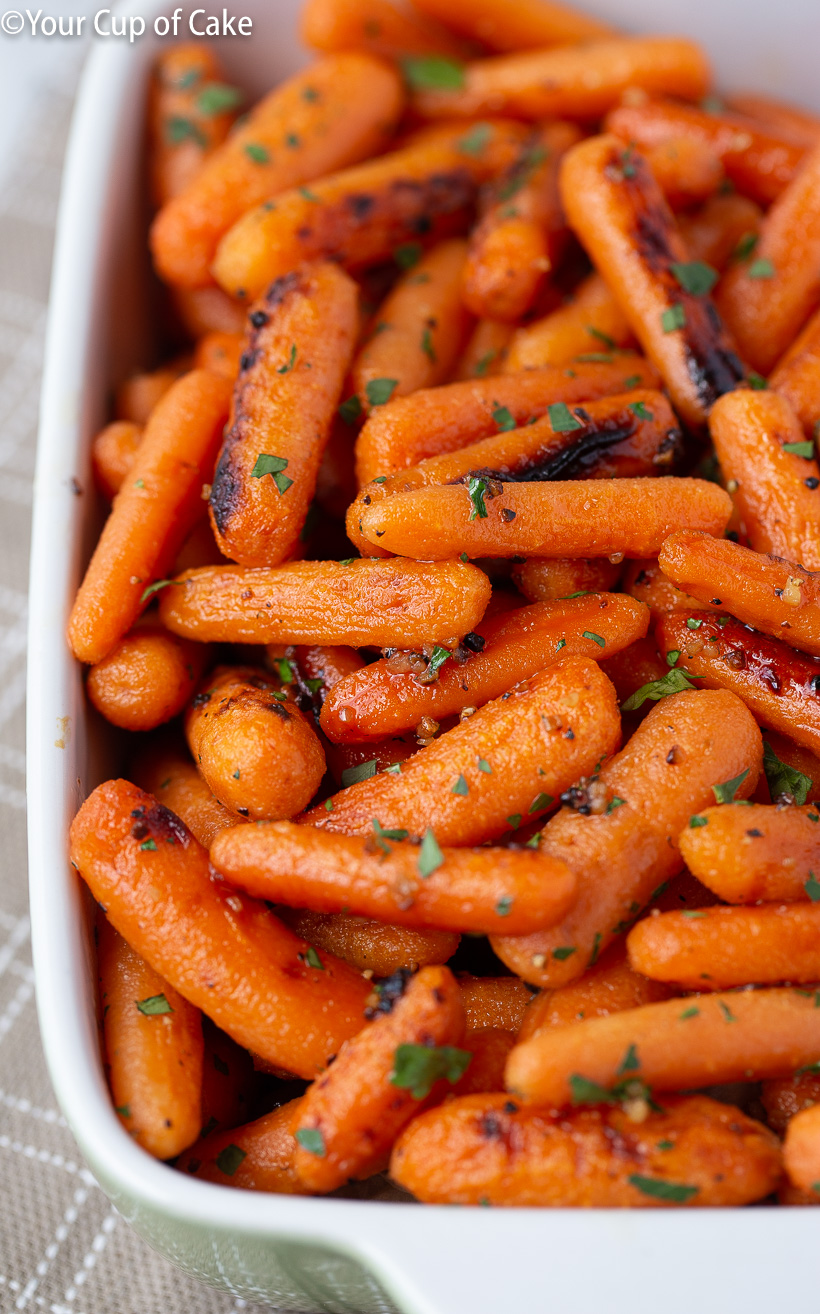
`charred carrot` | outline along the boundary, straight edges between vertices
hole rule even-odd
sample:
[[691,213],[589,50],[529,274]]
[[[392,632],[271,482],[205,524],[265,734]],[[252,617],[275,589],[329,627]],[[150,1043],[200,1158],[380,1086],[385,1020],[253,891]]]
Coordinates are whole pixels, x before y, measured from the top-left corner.
[[423,930],[380,922],[348,914],[324,914],[280,907],[278,912],[282,920],[301,938],[308,940],[320,950],[329,952],[369,976],[388,977],[398,971],[416,971],[425,965],[445,963],[456,951],[460,938],[456,933],[430,929]]
[[215,837],[222,829],[238,824],[239,819],[216,799],[182,745],[164,738],[159,744],[155,741],[139,753],[130,768],[133,780],[141,788],[156,797],[159,803],[177,815],[203,847],[207,848]]
[[157,59],[150,87],[148,112],[150,185],[154,203],[159,207],[186,188],[193,180],[207,158],[225,140],[243,100],[242,92],[225,82],[221,65],[212,51],[196,42],[183,42],[172,46]]
[[114,421],[99,432],[92,442],[91,454],[92,468],[96,484],[106,498],[112,502],[132,466],[143,435],[143,427],[130,421]]
[[91,667],[86,684],[88,698],[108,721],[129,731],[146,731],[157,727],[180,713],[193,694],[207,659],[207,649],[168,633],[157,625],[141,625],[122,638],[101,661]]
[[499,51],[540,50],[550,46],[584,42],[609,35],[613,28],[573,8],[548,0],[524,0],[513,8],[498,0],[418,0],[417,6],[423,13],[434,17],[446,25]]
[[308,1194],[307,1190],[295,1173],[293,1164],[297,1145],[290,1127],[301,1103],[301,1099],[294,1099],[252,1122],[230,1129],[216,1131],[198,1141],[181,1157],[176,1166],[180,1172],[203,1180],[246,1190],[255,1190],[279,1194]]

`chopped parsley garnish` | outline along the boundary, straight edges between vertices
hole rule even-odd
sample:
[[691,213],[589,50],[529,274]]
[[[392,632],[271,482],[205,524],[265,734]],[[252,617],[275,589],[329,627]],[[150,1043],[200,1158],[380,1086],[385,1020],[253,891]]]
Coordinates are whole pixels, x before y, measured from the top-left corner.
[[144,851],[157,851],[157,846],[156,842],[152,837],[143,841],[140,845],[140,849]]
[[616,342],[611,336],[591,325],[585,325],[586,331],[593,337],[604,344],[611,350],[616,348]]
[[804,441],[782,443],[782,450],[807,459],[813,458],[815,454],[815,448],[814,443],[810,440]]
[[503,917],[509,915],[513,904],[513,896],[502,896],[495,905],[495,910],[498,915]]
[[756,279],[770,279],[774,277],[775,273],[774,265],[770,259],[763,257],[755,259],[750,265],[747,272],[749,278]]
[[552,957],[558,961],[564,961],[577,952],[577,946],[563,946],[557,948],[552,951]]
[[728,1005],[723,1000],[718,1000],[718,1004],[724,1017],[724,1020],[728,1023],[732,1023],[737,1021],[736,1017],[732,1012]]
[[165,132],[168,142],[172,145],[178,145],[187,140],[192,140],[202,147],[207,146],[207,141],[204,135],[196,123],[182,116],[172,116],[168,121],[165,128]]
[[246,1152],[234,1144],[230,1144],[221,1151],[216,1158],[216,1164],[220,1171],[226,1175],[233,1176],[246,1157]]
[[419,1044],[401,1044],[395,1050],[393,1070],[390,1077],[391,1084],[404,1089],[409,1089],[414,1099],[419,1100],[425,1099],[438,1080],[445,1079],[451,1084],[457,1083],[466,1071],[472,1059],[472,1052],[451,1046],[430,1046]]
[[420,875],[425,879],[434,873],[444,862],[444,857],[432,829],[428,827],[419,850],[417,865]]
[[696,687],[691,681],[686,672],[679,668],[673,668],[659,680],[649,682],[638,689],[622,704],[622,711],[634,711],[641,707],[646,700],[657,701],[663,698]]
[[694,815],[690,817],[689,824],[689,828],[699,828],[708,825],[708,818],[701,815]]
[[421,350],[428,358],[432,363],[436,363],[437,359],[436,353],[433,344],[432,334],[429,327],[425,327],[422,333],[421,342]]
[[630,390],[635,387],[639,386],[642,380],[640,375],[635,374],[630,376],[623,380],[623,388],[626,390]]
[[522,818],[521,814],[509,814],[506,819],[512,830],[517,830],[520,825]]
[[754,371],[750,371],[747,377],[747,382],[752,390],[768,390],[768,381],[761,375]]
[[403,270],[407,270],[415,266],[421,258],[423,252],[423,248],[419,242],[411,242],[402,244],[395,249],[393,253],[393,257],[396,264]]
[[164,992],[136,1002],[136,1006],[140,1013],[146,1016],[154,1016],[167,1014],[174,1011],[167,999]]
[[623,1058],[615,1073],[620,1076],[628,1072],[637,1071],[640,1069],[640,1062],[638,1057],[637,1048],[634,1044],[630,1044]]
[[283,683],[290,684],[295,682],[296,677],[293,665],[290,660],[286,658],[274,659],[274,664],[278,671],[279,677]]
[[742,261],[749,258],[757,246],[759,239],[759,235],[755,232],[749,231],[742,235],[737,244],[733,253],[733,259],[737,261]]
[[347,424],[353,424],[362,415],[362,407],[361,402],[358,396],[354,394],[343,402],[338,407],[338,413],[343,421]]
[[484,377],[487,373],[490,366],[499,354],[497,350],[493,349],[484,354],[475,364],[474,371],[476,377]]
[[282,472],[288,467],[288,460],[268,453],[260,453],[251,472],[251,477],[260,478],[270,474],[280,494],[284,494],[294,482]]
[[679,1016],[679,1020],[688,1020],[700,1015],[700,1009],[696,1006],[692,1006],[685,1009]]
[[809,871],[809,876],[804,885],[804,888],[811,902],[820,902],[820,885],[813,872]]
[[662,312],[661,317],[661,326],[664,333],[669,333],[686,326],[686,315],[684,307],[681,303],[676,303]]
[[362,763],[346,768],[342,771],[340,783],[342,788],[346,788],[354,784],[359,783],[376,775],[377,771],[377,759],[373,759],[366,762]]
[[270,160],[270,154],[266,147],[255,143],[247,143],[244,148],[246,155],[257,164],[267,164]]
[[492,769],[489,763],[486,759],[479,757],[477,760],[478,769],[483,773],[492,774]]
[[325,970],[324,965],[317,951],[314,946],[310,945],[305,955],[305,961],[312,968],[320,970]]
[[606,815],[609,815],[619,807],[625,804],[626,800],[617,796],[613,796],[613,797],[608,804],[606,811]]
[[415,91],[432,90],[460,90],[464,85],[465,79],[464,68],[460,63],[440,55],[406,57],[401,63],[405,79],[411,89]]
[[652,421],[654,418],[654,414],[648,410],[643,400],[637,402],[628,404],[628,408],[642,421]]
[[213,82],[205,85],[199,93],[196,99],[196,104],[199,111],[208,118],[232,109],[239,105],[243,99],[243,94],[238,88],[224,83]]
[[131,1118],[131,1113],[130,1106],[126,1104],[121,1106],[116,1106],[115,1110],[122,1118]]
[[169,585],[177,583],[171,579],[162,579],[146,587],[140,597],[140,604],[144,603],[148,598]]
[[475,156],[480,156],[488,145],[493,131],[488,123],[477,123],[465,136],[456,143],[457,149],[463,153]]
[[319,1157],[324,1157],[326,1152],[324,1138],[320,1129],[316,1128],[300,1128],[295,1133],[295,1138],[299,1145],[308,1152]]
[[469,786],[463,774],[460,774],[452,788],[451,793],[461,796],[467,796],[469,792]]
[[751,768],[747,768],[737,776],[727,781],[712,787],[712,791],[718,804],[724,804],[733,802],[738,789],[749,774]]
[[507,407],[501,406],[496,403],[495,408],[492,412],[492,417],[499,431],[501,432],[514,430],[517,426],[515,419]]
[[469,519],[473,521],[477,518],[487,518],[488,515],[484,498],[488,490],[487,482],[483,478],[475,477],[470,477],[467,482],[467,487],[472,507]]
[[670,270],[681,288],[693,295],[698,296],[708,295],[718,278],[718,272],[708,264],[702,261],[696,260],[687,262],[675,262],[670,265]]
[[671,1182],[661,1179],[647,1177],[639,1174],[631,1174],[628,1178],[629,1183],[644,1194],[657,1199],[677,1203],[685,1203],[699,1193],[700,1187]]
[[374,407],[385,404],[390,400],[399,380],[388,378],[378,378],[368,381],[364,388],[370,406]]
[[292,371],[296,360],[297,350],[296,344],[292,343],[288,360],[280,367],[278,367],[276,372],[279,374],[285,374]]
[[675,666],[681,654],[681,650],[674,649],[672,650],[668,650],[666,654],[666,661],[668,666],[673,667]]
[[602,648],[606,647],[606,642],[603,637],[590,631],[584,631],[581,636],[592,641]]
[[772,800],[776,801],[783,794],[791,795],[799,806],[805,804],[813,783],[810,777],[778,758],[768,742],[764,740],[763,751],[763,767]]
[[438,674],[440,669],[443,665],[451,656],[451,652],[448,648],[437,645],[434,647],[426,669],[421,676],[418,677],[418,682],[423,684],[434,683],[438,678]]
[[531,815],[548,807],[554,801],[552,796],[544,792],[540,792],[533,800],[528,809],[528,815]]
[[572,413],[566,403],[558,402],[548,406],[548,413],[552,429],[556,433],[570,432],[582,428],[582,424]]
[[378,819],[374,817],[372,823],[375,838],[378,845],[387,856],[393,851],[386,841],[391,840],[398,842],[407,839],[409,833],[406,829],[392,828],[386,828],[382,827]]

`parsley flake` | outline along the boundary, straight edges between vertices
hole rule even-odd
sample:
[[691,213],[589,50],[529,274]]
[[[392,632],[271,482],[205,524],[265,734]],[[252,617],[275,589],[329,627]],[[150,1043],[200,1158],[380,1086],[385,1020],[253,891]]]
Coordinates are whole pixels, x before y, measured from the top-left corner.
[[464,138],[460,139],[456,144],[458,150],[469,155],[480,156],[488,145],[492,135],[492,129],[488,123],[477,123]]
[[417,865],[420,875],[425,879],[434,873],[444,862],[444,857],[432,829],[428,827],[419,850]]
[[732,1012],[728,1005],[723,1000],[717,1000],[718,1004],[724,1017],[724,1020],[728,1023],[732,1023],[737,1021],[736,1017]]
[[661,326],[664,333],[669,333],[685,327],[687,323],[685,309],[681,303],[675,303],[670,307],[663,311],[661,315]]
[[809,871],[809,876],[804,885],[806,893],[812,902],[820,902],[820,885],[813,872]]
[[157,851],[157,846],[156,842],[152,837],[143,841],[140,845],[140,849],[144,851]]
[[637,1048],[634,1044],[630,1044],[621,1062],[616,1071],[616,1075],[622,1075],[628,1072],[640,1070],[640,1062],[638,1057]]
[[467,483],[467,488],[472,507],[469,519],[473,521],[477,518],[487,518],[488,514],[484,499],[489,487],[485,479],[476,477],[469,477]]
[[616,340],[606,333],[592,325],[585,325],[586,332],[612,350],[616,348]]
[[747,272],[749,278],[756,279],[770,279],[774,277],[775,273],[774,265],[770,259],[763,257],[754,260],[749,266]]
[[658,701],[662,698],[696,687],[691,681],[686,672],[679,668],[673,668],[659,680],[649,682],[638,689],[622,704],[622,711],[634,711],[641,707],[646,700]]
[[479,757],[477,760],[478,769],[483,773],[492,774],[492,769],[489,763],[486,759]]
[[805,804],[813,783],[810,777],[778,758],[768,742],[764,740],[763,751],[763,767],[772,800],[776,801],[783,794],[791,795],[799,806]]
[[570,432],[582,428],[582,424],[572,413],[566,403],[558,402],[548,406],[548,414],[553,432],[558,433]]
[[724,804],[733,802],[738,789],[750,772],[749,767],[737,776],[727,781],[712,787],[712,791],[718,804]]
[[404,58],[402,68],[406,82],[413,91],[438,90],[459,90],[464,86],[465,80],[464,67],[459,63],[440,54]]
[[277,374],[285,374],[292,371],[296,360],[297,350],[296,344],[292,342],[288,361],[282,366],[277,368]]
[[768,381],[761,375],[754,371],[750,371],[747,377],[747,383],[752,390],[768,390]]
[[153,1016],[169,1014],[174,1011],[163,992],[137,1002],[136,1006],[139,1012],[146,1016]]
[[438,361],[433,344],[432,334],[429,327],[425,327],[422,333],[421,342],[421,350],[428,358],[434,364]]
[[428,662],[426,670],[417,678],[419,684],[429,684],[435,682],[438,678],[438,674],[441,667],[452,655],[450,650],[445,647],[435,645]]
[[703,296],[709,293],[717,280],[718,274],[716,270],[703,261],[696,260],[687,262],[675,262],[670,265],[670,270],[682,289],[696,296]]
[[254,162],[260,164],[266,164],[270,162],[270,154],[266,147],[255,143],[247,143],[244,148],[245,154]]
[[558,961],[564,961],[577,952],[577,946],[564,946],[556,948],[552,952],[552,957]]
[[312,968],[320,970],[325,970],[324,965],[317,951],[314,946],[310,945],[305,955],[305,961]]
[[300,1128],[295,1133],[295,1138],[299,1145],[308,1152],[318,1157],[324,1157],[326,1152],[324,1137],[320,1129],[316,1128]]
[[222,83],[214,82],[205,85],[196,98],[196,104],[199,111],[208,118],[232,109],[239,105],[243,99],[242,92],[236,87]]
[[606,815],[609,815],[619,807],[625,804],[626,800],[617,796],[613,796],[613,797],[608,804],[606,811]]
[[517,426],[515,419],[507,407],[501,406],[496,403],[495,408],[492,412],[492,417],[499,431],[502,432],[514,430]]
[[759,240],[759,236],[756,232],[750,231],[743,234],[738,241],[732,257],[735,261],[743,261],[749,258],[757,246]]
[[288,467],[288,460],[268,453],[260,453],[251,472],[251,477],[260,478],[270,474],[280,494],[284,494],[294,482],[282,472]]
[[606,642],[603,637],[590,631],[584,631],[581,636],[592,641],[602,648],[606,647]]
[[343,402],[338,407],[338,413],[341,418],[346,424],[350,425],[356,422],[362,414],[362,407],[361,402],[358,396],[354,394]]
[[645,1195],[661,1200],[677,1203],[685,1203],[699,1193],[700,1187],[676,1183],[660,1179],[647,1177],[639,1174],[631,1174],[628,1178],[629,1183]]
[[159,591],[172,584],[176,584],[177,581],[170,579],[163,579],[153,583],[145,588],[140,597],[140,605],[146,601],[150,597]]
[[514,901],[512,896],[502,896],[495,905],[495,910],[498,915],[503,917],[509,915]]
[[385,404],[390,400],[399,380],[388,378],[377,378],[367,382],[364,388],[369,405],[373,407]]
[[528,809],[528,815],[531,815],[548,807],[554,801],[552,796],[544,792],[540,792],[533,800]]
[[629,403],[628,407],[640,420],[650,422],[654,419],[654,413],[650,412],[643,401],[639,401],[634,403]]
[[806,459],[812,459],[815,454],[815,447],[813,441],[808,440],[804,441],[782,443],[782,450]]
[[415,266],[421,258],[423,253],[423,248],[419,242],[410,242],[399,245],[393,252],[393,257],[396,264],[403,270],[408,270]]
[[216,1157],[216,1164],[220,1171],[226,1175],[233,1176],[246,1157],[246,1152],[234,1144],[230,1144],[223,1149]]
[[700,1009],[694,1005],[685,1009],[679,1016],[679,1020],[688,1020],[700,1015]]
[[342,788],[346,788],[352,785],[366,780],[376,775],[377,771],[377,759],[373,759],[366,762],[355,765],[344,769],[341,774],[340,784]]
[[469,792],[469,786],[463,774],[460,773],[450,793],[461,796],[467,796]]
[[690,817],[689,824],[689,828],[693,829],[702,827],[708,825],[708,818],[701,815],[694,815]]
[[472,1059],[472,1052],[451,1046],[431,1046],[416,1044],[401,1044],[395,1050],[393,1070],[390,1077],[391,1084],[404,1089],[409,1089],[415,1100],[425,1099],[438,1080],[445,1079],[451,1084],[457,1083],[466,1071]]

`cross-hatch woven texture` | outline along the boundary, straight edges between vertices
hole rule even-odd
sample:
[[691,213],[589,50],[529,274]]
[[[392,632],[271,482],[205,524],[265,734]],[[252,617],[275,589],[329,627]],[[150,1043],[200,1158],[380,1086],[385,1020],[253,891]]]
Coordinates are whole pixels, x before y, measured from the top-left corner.
[[55,1104],[40,1045],[34,1001],[27,912],[24,772],[24,704],[26,593],[31,493],[42,349],[56,206],[70,99],[55,93],[20,147],[17,162],[0,196],[0,833],[4,849],[0,878],[0,1313],[48,1311],[52,1314],[223,1314],[260,1308],[203,1287],[149,1250],[117,1215],[87,1169]]

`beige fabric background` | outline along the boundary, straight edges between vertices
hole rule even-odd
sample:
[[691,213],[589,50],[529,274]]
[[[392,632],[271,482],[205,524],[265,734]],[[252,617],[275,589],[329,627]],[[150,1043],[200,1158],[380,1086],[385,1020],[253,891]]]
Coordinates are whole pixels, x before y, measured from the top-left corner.
[[50,91],[17,146],[14,163],[0,191],[0,834],[3,854],[0,869],[0,1314],[23,1310],[67,1314],[221,1314],[260,1308],[203,1287],[151,1252],[120,1219],[84,1165],[54,1099],[41,1050],[34,1003],[27,908],[24,769],[24,709],[26,597],[31,493],[42,351],[57,198],[76,70],[73,59],[61,78],[66,85]]

